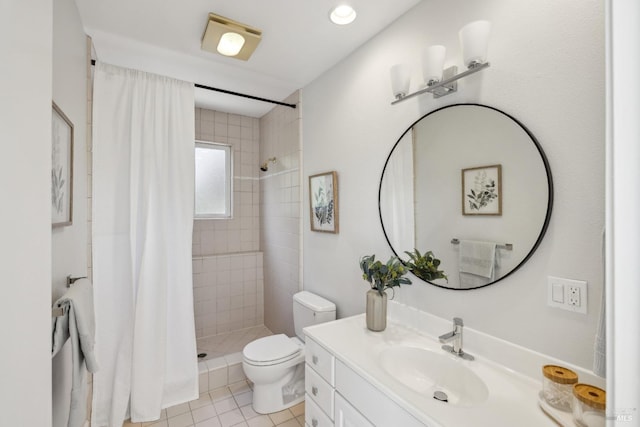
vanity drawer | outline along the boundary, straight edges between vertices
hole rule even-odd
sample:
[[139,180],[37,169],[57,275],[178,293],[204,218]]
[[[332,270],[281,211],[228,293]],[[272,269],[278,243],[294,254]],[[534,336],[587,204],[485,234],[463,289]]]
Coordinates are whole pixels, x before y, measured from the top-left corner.
[[[338,359],[336,363],[336,397],[338,401],[338,396],[343,397],[360,414],[376,426],[427,427],[431,426],[420,421],[384,394],[375,386],[364,379]],[[338,407],[339,402],[336,402],[336,414],[335,419],[338,427],[342,421],[337,417],[349,414],[342,406]],[[357,426],[361,424],[347,423],[346,425]]]
[[356,409],[338,393],[335,396],[335,427],[376,427],[371,423]]
[[316,404],[333,420],[334,409],[333,407],[335,390],[327,382],[321,378],[319,374],[312,369],[309,365],[306,365],[305,370],[305,390],[307,394],[307,397],[311,397]]
[[310,366],[325,380],[333,387],[335,384],[334,378],[335,364],[335,359],[333,355],[311,339],[307,337],[305,344],[305,361]]
[[332,421],[320,408],[314,401],[310,395],[306,395],[305,402],[305,422],[308,427],[333,427],[334,425]]

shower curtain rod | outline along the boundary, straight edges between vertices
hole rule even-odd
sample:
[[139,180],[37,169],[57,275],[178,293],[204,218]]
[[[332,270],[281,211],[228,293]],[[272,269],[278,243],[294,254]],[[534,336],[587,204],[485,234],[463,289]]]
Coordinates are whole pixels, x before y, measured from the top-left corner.
[[[242,97],[254,100],[275,104],[295,109],[296,105],[294,104],[286,103],[269,99],[246,94],[241,93],[224,89],[194,83],[195,87],[218,92],[235,96]],[[91,59],[91,65],[94,66],[97,60]]]

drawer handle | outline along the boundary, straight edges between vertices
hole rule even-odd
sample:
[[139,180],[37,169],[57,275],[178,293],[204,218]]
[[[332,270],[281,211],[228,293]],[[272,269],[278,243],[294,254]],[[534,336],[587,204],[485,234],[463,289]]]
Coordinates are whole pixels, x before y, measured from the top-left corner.
[[317,396],[318,392],[318,388],[314,386],[312,388],[312,394],[315,396]]
[[313,364],[317,364],[318,362],[318,357],[314,355],[313,357],[312,355],[312,360]]
[[318,420],[314,418],[313,420],[312,418],[312,425],[313,427],[317,427],[318,425]]

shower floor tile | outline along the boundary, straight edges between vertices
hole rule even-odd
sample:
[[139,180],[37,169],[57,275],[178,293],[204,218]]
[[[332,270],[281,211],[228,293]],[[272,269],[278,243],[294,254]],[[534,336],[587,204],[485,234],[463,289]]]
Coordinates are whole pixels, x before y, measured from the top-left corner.
[[248,343],[258,338],[268,336],[273,334],[268,328],[262,325],[221,334],[198,338],[197,345],[198,354],[206,353],[205,357],[198,360],[205,360],[221,357],[234,353],[241,352]]
[[[167,418],[159,421],[146,423],[137,423],[125,422],[122,427],[220,427],[243,426],[270,427],[274,426],[287,427],[304,427],[304,402],[286,410],[271,414],[264,415],[258,414],[252,409],[252,397],[251,384],[245,380],[200,395],[198,399],[166,410]],[[185,413],[186,408],[191,408]]]

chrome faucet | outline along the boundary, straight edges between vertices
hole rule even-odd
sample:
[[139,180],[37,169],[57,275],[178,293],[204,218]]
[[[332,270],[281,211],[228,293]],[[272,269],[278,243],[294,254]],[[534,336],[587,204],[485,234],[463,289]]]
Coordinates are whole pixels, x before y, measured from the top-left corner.
[[462,348],[463,346],[463,319],[456,317],[453,320],[453,329],[451,332],[444,334],[439,337],[440,342],[443,343],[452,342],[453,345],[443,345],[441,348],[466,360],[474,360],[473,356],[464,352]]

